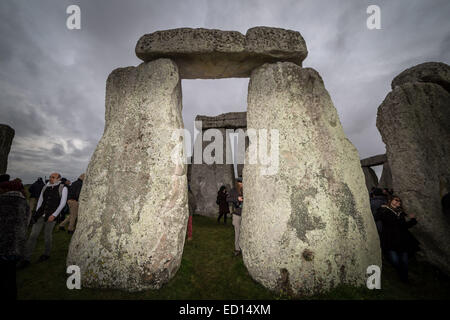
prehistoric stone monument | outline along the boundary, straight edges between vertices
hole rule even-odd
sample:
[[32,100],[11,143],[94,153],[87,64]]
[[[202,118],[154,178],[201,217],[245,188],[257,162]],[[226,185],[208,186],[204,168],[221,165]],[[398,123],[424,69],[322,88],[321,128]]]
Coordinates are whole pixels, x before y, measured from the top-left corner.
[[[392,178],[386,154],[381,154],[383,155],[378,155],[367,158],[361,160],[361,165],[365,176],[366,186],[369,192],[373,187],[385,188],[392,189]],[[375,172],[371,167],[379,165],[383,165],[383,169],[379,182]]]
[[10,127],[10,126],[2,124],[0,124],[0,174],[2,174],[6,173],[7,169],[7,163],[8,157],[12,143],[15,134],[15,130]]
[[[196,214],[208,216],[217,216],[218,212],[218,207],[216,203],[217,192],[222,185],[226,185],[229,191],[234,184],[235,178],[234,172],[233,159],[226,159],[227,155],[231,156],[231,140],[228,134],[227,130],[234,131],[238,129],[246,130],[246,112],[232,112],[213,117],[201,116],[197,116],[195,120],[202,122],[202,138],[206,130],[213,129],[220,131],[223,141],[223,145],[222,164],[212,163],[214,164],[206,164],[203,160],[201,164],[191,164],[191,175],[189,178],[192,190],[197,202]],[[201,148],[194,148],[194,159],[196,152],[204,152],[210,142],[199,137],[195,143],[201,143]],[[219,160],[217,154],[215,160]]]
[[407,212],[415,213],[418,218],[418,224],[410,231],[417,237],[421,244],[420,254],[424,255],[427,260],[436,265],[445,272],[450,273],[450,222],[442,215],[440,193],[440,183],[445,182],[448,188],[450,182],[450,67],[444,63],[430,62],[417,65],[400,73],[392,82],[392,89],[378,109],[377,120],[377,126],[386,145],[387,156],[392,175],[393,190],[402,198],[404,206]]
[[181,89],[178,68],[170,59],[159,59],[138,66],[116,69],[108,77],[106,89],[106,108],[104,133],[89,163],[79,203],[79,220],[69,248],[67,265],[79,265],[82,273],[83,286],[117,288],[133,291],[149,288],[159,288],[175,274],[180,265],[188,216],[186,164],[175,165],[170,159],[177,142],[171,139],[172,131],[183,127],[181,112]]
[[279,129],[280,167],[276,175],[260,175],[260,169],[264,166],[247,164],[244,168],[244,204],[241,231],[241,245],[244,261],[252,277],[268,288],[284,290],[296,294],[309,294],[329,289],[339,284],[364,285],[366,278],[366,270],[369,265],[381,265],[379,242],[369,205],[368,195],[365,189],[363,175],[357,150],[345,136],[336,111],[318,73],[314,69],[300,67],[288,61],[262,65],[252,72],[249,84],[247,122],[248,128],[258,128]]
[[310,68],[302,69],[301,64],[307,54],[305,42],[299,32],[275,28],[257,27],[248,30],[245,36],[238,32],[186,28],[156,32],[142,37],[136,45],[136,55],[145,61],[139,66],[113,70],[107,81],[105,131],[90,162],[85,183],[80,197],[79,224],[70,244],[67,263],[80,266],[83,286],[119,288],[127,290],[138,290],[160,287],[174,275],[180,265],[188,215],[187,202],[186,165],[171,161],[172,155],[183,156],[179,143],[170,132],[183,127],[181,116],[181,78],[197,78],[250,77],[248,98],[247,129],[276,129],[279,133],[279,170],[263,176],[260,170],[265,164],[246,164],[244,168],[244,210],[242,218],[241,245],[245,265],[253,278],[270,289],[309,295],[342,284],[365,285],[367,266],[382,265],[378,237],[369,204],[357,151],[345,136],[335,109],[318,73]]

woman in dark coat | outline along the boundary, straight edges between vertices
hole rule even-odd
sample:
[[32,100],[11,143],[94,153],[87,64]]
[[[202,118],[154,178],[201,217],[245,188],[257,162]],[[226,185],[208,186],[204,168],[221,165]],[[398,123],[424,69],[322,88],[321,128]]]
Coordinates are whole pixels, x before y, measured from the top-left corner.
[[386,253],[390,261],[394,266],[399,274],[401,280],[407,282],[408,280],[408,255],[415,253],[418,249],[418,242],[408,230],[411,227],[418,223],[414,214],[406,214],[403,210],[401,205],[402,203],[399,197],[393,196],[386,205],[381,206],[375,214],[375,221],[381,221],[383,226],[380,239],[383,252]]
[[226,224],[227,216],[228,213],[230,212],[228,202],[226,201],[228,194],[228,193],[225,186],[221,186],[221,187],[218,192],[217,197],[217,203],[219,206],[219,216],[217,220],[219,224],[222,216],[224,216],[224,224]]

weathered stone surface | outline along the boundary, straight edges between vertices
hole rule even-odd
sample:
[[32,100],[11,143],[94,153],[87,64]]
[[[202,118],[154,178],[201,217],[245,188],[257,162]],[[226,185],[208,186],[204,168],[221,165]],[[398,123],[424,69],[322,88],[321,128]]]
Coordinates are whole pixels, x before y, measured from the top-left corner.
[[441,210],[439,189],[440,179],[450,182],[450,93],[438,84],[418,82],[406,82],[393,88],[379,107],[377,117],[377,126],[386,145],[387,155],[392,174],[392,180],[394,191],[402,198],[404,206],[407,212],[415,213],[418,218],[418,224],[409,230],[420,240],[422,249],[419,253],[430,262],[436,265],[445,272],[450,273],[450,224],[445,219]]
[[362,167],[362,168],[364,175],[367,189],[370,193],[371,189],[378,186],[378,178],[374,170],[369,167]]
[[405,70],[394,78],[391,85],[392,89],[403,84],[408,83],[418,82],[433,83],[437,84],[444,88],[448,92],[450,92],[450,66],[444,63],[438,62],[427,62],[415,66]]
[[369,167],[381,165],[387,162],[387,158],[386,154],[381,154],[379,155],[378,155],[367,158],[361,160],[361,166],[364,167]]
[[[217,128],[222,135],[223,139],[222,148],[223,146],[223,151],[222,164],[216,163],[208,164],[203,161],[202,164],[192,164],[190,181],[192,191],[196,199],[196,214],[213,217],[218,215],[218,205],[216,204],[217,192],[222,185],[226,185],[229,189],[234,183],[234,173],[233,164],[227,164],[226,153],[230,146],[226,140],[226,128]],[[202,153],[211,142],[212,141],[202,141]],[[216,153],[217,162],[219,162],[219,155]],[[195,154],[196,150],[194,150],[194,160],[195,158]],[[201,138],[197,135],[197,139]]]
[[386,161],[383,165],[382,173],[380,179],[378,183],[378,187],[383,189],[386,188],[390,190],[394,189],[393,188],[392,178],[392,174],[390,169],[389,162]]
[[181,84],[176,64],[166,58],[132,67],[116,69],[108,77],[106,89],[106,121],[103,135],[90,161],[80,198],[78,225],[71,241],[66,264],[80,266],[82,287],[118,288],[132,291],[154,288],[159,288],[173,277],[180,265],[184,243],[188,214],[186,167],[183,163],[176,165],[171,159],[172,153],[182,156],[182,147],[175,153],[177,141],[171,139],[173,130],[183,127],[181,111]]
[[336,111],[318,73],[310,68],[304,69],[292,63],[266,64],[252,72],[249,85],[247,119],[248,129],[279,129],[280,160],[279,169],[275,175],[261,175],[262,165],[245,164],[243,177],[244,199],[240,245],[242,249],[244,262],[250,274],[254,279],[270,289],[309,295],[334,287],[340,284],[365,285],[367,266],[382,264],[378,236],[369,205],[369,197],[365,187],[359,156],[356,149],[345,136]]
[[8,157],[13,139],[15,134],[15,130],[10,127],[10,126],[2,124],[0,124],[0,174],[2,174],[6,173],[7,169],[7,163]]
[[[233,159],[230,152],[230,158],[227,165],[226,151],[231,149],[231,145],[227,144],[226,137],[227,130],[234,131],[242,128],[245,132],[246,124],[246,112],[234,112],[222,114],[217,116],[204,116],[200,115],[196,117],[195,121],[201,121],[201,128],[199,125],[197,129],[202,130],[203,135],[207,129],[215,129],[219,130],[223,138],[223,147],[222,164],[207,164],[204,162],[201,164],[191,164],[190,184],[197,201],[197,205],[196,214],[208,216],[217,216],[218,212],[218,206],[216,203],[217,192],[222,185],[226,185],[230,189],[234,184],[234,167],[232,163]],[[201,153],[211,142],[209,141],[203,141]]]
[[261,27],[256,27],[248,30],[245,36],[236,31],[225,31],[213,29],[202,29],[183,28],[160,31],[142,36],[136,44],[136,56],[145,61],[149,61],[159,58],[169,58],[175,61],[179,67],[181,78],[191,79],[200,78],[206,79],[236,77],[248,77],[253,69],[267,62],[289,61],[300,65],[307,55],[306,45],[303,38],[299,32],[279,28]]
[[202,121],[202,129],[204,130],[212,128],[227,128],[231,129],[246,128],[247,124],[246,119],[246,112],[232,112],[214,116],[208,116],[198,115],[194,121]]

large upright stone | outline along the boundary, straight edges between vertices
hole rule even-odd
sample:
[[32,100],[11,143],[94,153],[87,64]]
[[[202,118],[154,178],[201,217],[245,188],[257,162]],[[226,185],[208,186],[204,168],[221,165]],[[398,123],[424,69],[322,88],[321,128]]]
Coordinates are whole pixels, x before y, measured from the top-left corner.
[[393,80],[391,84],[392,89],[403,84],[416,82],[431,83],[437,84],[444,88],[446,91],[450,92],[450,66],[444,63],[438,62],[428,62],[417,65],[405,70],[398,75]]
[[370,209],[368,196],[357,150],[345,136],[336,111],[318,73],[310,68],[304,69],[292,63],[266,64],[252,72],[248,94],[247,129],[279,129],[279,169],[275,175],[261,175],[262,165],[246,164],[244,168],[244,204],[242,218],[240,245],[242,249],[244,262],[251,276],[268,288],[298,294],[311,295],[341,284],[365,285],[367,267],[371,265],[381,266],[379,239]]
[[248,30],[245,36],[236,31],[225,31],[213,29],[202,29],[183,28],[160,31],[142,36],[137,43],[135,50],[137,57],[145,61],[150,61],[161,57],[173,59],[179,67],[181,77],[188,79],[202,78],[207,79],[235,77],[248,77],[253,69],[267,62],[290,61],[300,65],[307,55],[306,45],[303,38],[299,32],[280,28],[256,27]]
[[380,179],[378,183],[378,188],[393,190],[392,175],[388,161],[386,161],[383,165],[382,171]]
[[2,174],[6,173],[7,169],[8,156],[10,151],[11,145],[16,131],[9,126],[8,125],[0,124],[0,174]]
[[108,78],[106,89],[106,121],[103,135],[90,161],[80,198],[78,224],[71,241],[66,264],[80,266],[82,287],[118,288],[133,291],[154,288],[159,288],[173,277],[180,265],[183,250],[188,214],[186,165],[173,163],[171,155],[182,156],[182,148],[177,148],[178,139],[172,140],[172,131],[183,127],[181,111],[181,84],[176,64],[167,59],[161,59],[133,67],[115,69]]
[[372,168],[368,167],[362,167],[363,172],[364,174],[366,185],[367,190],[370,192],[373,189],[371,188],[376,188],[378,185],[378,178],[376,174]]
[[[403,205],[407,212],[415,213],[418,218],[418,224],[410,230],[421,242],[421,254],[430,262],[436,265],[445,272],[450,274],[450,224],[442,214],[440,194],[440,180],[450,184],[450,93],[435,81],[435,77],[431,78],[434,82],[426,82],[427,78],[421,77],[417,81],[416,71],[420,68],[422,74],[432,74],[435,70],[435,63],[421,65],[408,69],[395,78],[393,83],[397,83],[379,107],[377,117],[377,126],[386,145],[387,155],[392,175],[393,190],[403,199]],[[422,70],[427,65],[433,66],[432,70]],[[450,69],[445,64],[442,69]]]
[[[202,131],[202,137],[197,136],[197,139],[201,139],[207,130],[212,129],[220,131],[223,151],[222,158],[218,154],[214,154],[216,162],[212,164],[207,164],[203,158],[202,163],[191,164],[191,171],[190,182],[193,193],[197,201],[196,214],[207,216],[217,216],[218,212],[218,205],[216,204],[217,192],[222,185],[232,188],[234,184],[234,172],[232,152],[231,147],[232,137],[229,136],[229,141],[227,141],[227,133],[234,132],[238,129],[243,129],[245,132],[246,124],[246,112],[231,112],[212,117],[199,115],[195,120],[199,126],[197,129]],[[201,149],[194,148],[194,156],[192,161],[197,161],[197,152],[203,154],[205,150],[212,142],[204,139],[203,141],[197,140]],[[229,157],[227,160],[227,152],[229,152]]]

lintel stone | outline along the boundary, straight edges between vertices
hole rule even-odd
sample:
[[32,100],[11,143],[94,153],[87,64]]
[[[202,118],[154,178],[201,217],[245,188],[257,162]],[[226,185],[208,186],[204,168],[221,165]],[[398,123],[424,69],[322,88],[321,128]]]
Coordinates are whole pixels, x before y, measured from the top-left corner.
[[160,58],[169,58],[177,63],[180,73],[180,77],[186,79],[211,79],[237,77],[249,77],[251,71],[265,63],[273,63],[279,61],[292,62],[300,66],[307,55],[306,43],[300,33],[296,31],[269,27],[256,27],[248,30],[245,36],[238,31],[225,31],[214,29],[194,28],[181,28],[154,32],[141,37],[137,43],[135,50],[137,57],[147,62]]

